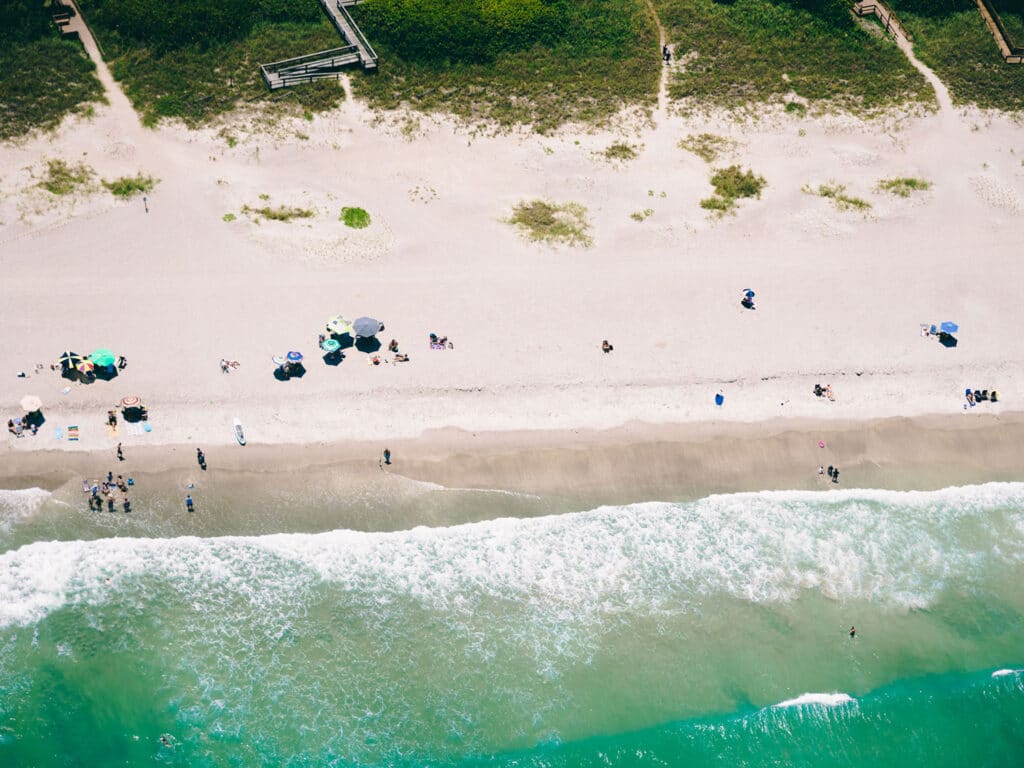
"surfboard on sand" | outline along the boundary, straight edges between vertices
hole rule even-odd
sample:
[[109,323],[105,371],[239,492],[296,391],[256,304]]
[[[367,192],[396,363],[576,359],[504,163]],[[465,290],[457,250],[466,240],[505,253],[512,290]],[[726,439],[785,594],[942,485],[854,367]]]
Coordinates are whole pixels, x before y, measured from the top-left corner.
[[239,419],[236,417],[233,421],[233,428],[234,434],[239,444],[242,446],[246,446],[246,440],[243,427]]

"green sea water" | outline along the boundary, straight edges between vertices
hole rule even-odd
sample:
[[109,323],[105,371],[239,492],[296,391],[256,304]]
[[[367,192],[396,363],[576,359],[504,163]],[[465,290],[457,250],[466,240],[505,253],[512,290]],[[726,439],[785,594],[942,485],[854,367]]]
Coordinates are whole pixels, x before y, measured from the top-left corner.
[[384,533],[333,532],[242,537],[75,537],[72,525],[56,541],[24,541],[36,517],[53,513],[53,499],[40,490],[0,493],[0,766],[607,766],[1015,766],[1024,764],[1024,484],[991,484],[923,493],[877,491],[779,492],[717,496],[683,504],[645,503],[561,515]]

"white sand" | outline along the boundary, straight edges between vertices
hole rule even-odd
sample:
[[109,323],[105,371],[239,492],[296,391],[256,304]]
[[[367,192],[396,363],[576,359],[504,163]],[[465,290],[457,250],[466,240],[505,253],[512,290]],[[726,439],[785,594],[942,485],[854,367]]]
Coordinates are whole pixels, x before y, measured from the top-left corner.
[[[389,440],[447,426],[483,430],[607,428],[632,422],[753,421],[782,417],[856,420],[898,415],[960,413],[966,386],[1001,390],[1003,403],[979,405],[969,415],[1019,408],[1023,357],[1020,235],[1024,228],[1024,128],[1004,116],[944,115],[865,124],[849,119],[774,118],[750,127],[726,120],[657,116],[657,126],[621,132],[477,137],[444,121],[423,118],[409,131],[396,119],[377,120],[356,102],[309,122],[299,119],[256,134],[229,125],[239,142],[231,149],[217,130],[142,129],[117,100],[90,121],[70,120],[54,135],[0,147],[0,325],[0,406],[9,419],[25,393],[43,397],[48,423],[38,437],[4,441],[0,451],[192,442],[230,443],[232,416],[241,417],[253,443]],[[741,203],[736,217],[709,218],[698,202],[711,193],[709,165],[676,145],[685,135],[707,131],[736,139],[735,160],[767,177],[763,198]],[[517,200],[538,197],[583,203],[592,219],[594,245],[586,250],[528,243],[503,220]],[[373,367],[356,351],[335,369],[313,354],[326,318],[339,313],[379,317],[412,362]],[[145,214],[141,199],[119,202],[102,190],[58,201],[33,186],[48,157],[85,161],[104,179],[143,171],[161,179]],[[129,366],[115,381],[70,386],[51,371],[32,372],[67,348],[86,354],[103,345],[128,358]],[[142,395],[151,412],[152,433],[107,435],[106,410],[127,394]],[[315,208],[316,219],[255,224],[239,212],[244,204],[260,205],[262,193],[277,203]],[[868,216],[841,211],[800,189],[834,179],[874,205]],[[872,191],[879,178],[921,176],[935,187],[906,200]],[[310,355],[304,379],[275,381],[271,357],[291,349]],[[919,335],[919,323],[960,322],[960,345],[951,350]],[[613,165],[596,154],[620,138],[644,147],[636,161]],[[364,206],[374,218],[370,229],[352,231],[337,220],[342,205]],[[80,425],[81,442],[55,441],[53,426]],[[431,330],[454,340],[454,351],[431,351],[426,340]],[[812,396],[814,383],[833,384],[835,403]],[[757,311],[739,307],[740,290],[757,290]],[[221,374],[221,356],[242,363],[236,373]],[[655,213],[639,224],[628,215],[649,208]],[[616,347],[608,356],[598,346],[605,337]],[[717,390],[725,393],[725,407],[713,406]]]

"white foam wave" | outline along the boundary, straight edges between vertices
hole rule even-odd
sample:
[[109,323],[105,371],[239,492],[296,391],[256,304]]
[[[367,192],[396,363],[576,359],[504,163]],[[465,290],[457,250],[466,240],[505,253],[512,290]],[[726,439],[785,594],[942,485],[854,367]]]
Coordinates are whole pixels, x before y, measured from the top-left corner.
[[994,671],[991,675],[992,678],[997,678],[1024,673],[1024,669],[999,669],[1001,670]]
[[14,490],[0,489],[0,533],[9,533],[15,524],[31,516],[51,497],[51,493],[42,489],[34,487],[33,488]]
[[805,693],[795,698],[786,700],[773,705],[776,708],[802,707],[806,706],[829,707],[835,707],[856,702],[854,698],[845,693],[839,692],[834,693]]
[[949,582],[968,590],[1001,562],[1016,565],[1024,558],[1024,484],[992,484],[927,493],[872,491],[770,493],[717,496],[686,504],[646,503],[543,518],[503,519],[446,528],[422,528],[392,533],[333,532],[210,539],[111,539],[88,542],[38,542],[0,555],[0,626],[32,623],[63,604],[102,601],[128,579],[141,574],[172,581],[181,592],[201,595],[217,584],[257,606],[321,581],[381,604],[410,598],[431,609],[470,617],[483,605],[519,605],[546,626],[602,620],[613,614],[699,611],[701,602],[722,595],[753,602],[788,601],[807,589],[836,600],[868,600],[903,607],[927,607]]

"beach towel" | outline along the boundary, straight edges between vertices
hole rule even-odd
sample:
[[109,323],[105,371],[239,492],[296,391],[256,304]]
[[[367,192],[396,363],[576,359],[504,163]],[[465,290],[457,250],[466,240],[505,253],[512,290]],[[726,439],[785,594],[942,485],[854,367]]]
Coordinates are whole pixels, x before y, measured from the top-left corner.
[[439,350],[443,350],[447,349],[445,344],[437,343],[431,343],[430,345],[431,349]]
[[63,429],[60,427],[56,427],[54,434],[55,439],[59,440],[63,439],[64,433]]
[[68,441],[79,441],[79,427],[76,425],[72,425],[67,428]]

